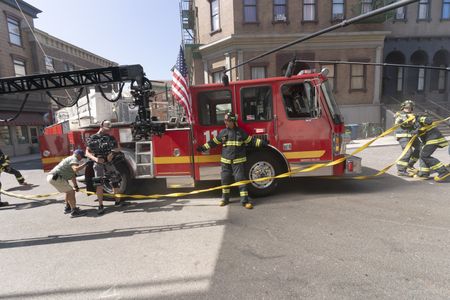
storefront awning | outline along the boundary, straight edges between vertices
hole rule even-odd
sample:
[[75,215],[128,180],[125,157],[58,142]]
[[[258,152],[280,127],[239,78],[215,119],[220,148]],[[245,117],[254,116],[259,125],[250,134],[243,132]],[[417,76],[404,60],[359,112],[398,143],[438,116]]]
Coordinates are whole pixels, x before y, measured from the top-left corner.
[[[22,126],[26,125],[31,126],[45,126],[47,125],[44,119],[44,113],[30,112],[22,112],[16,119],[10,122],[1,122],[0,120],[0,126],[4,126],[13,125]],[[8,119],[14,116],[18,112],[8,111],[4,111],[0,112],[0,119],[3,120]]]

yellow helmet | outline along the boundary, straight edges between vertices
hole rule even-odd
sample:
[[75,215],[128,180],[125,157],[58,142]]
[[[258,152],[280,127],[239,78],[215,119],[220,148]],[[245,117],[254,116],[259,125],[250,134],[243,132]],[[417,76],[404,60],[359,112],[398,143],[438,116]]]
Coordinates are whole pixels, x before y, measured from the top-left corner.
[[406,100],[402,102],[400,108],[403,109],[408,106],[412,108],[410,109],[414,109],[415,105],[415,103],[411,100]]
[[231,112],[227,113],[225,116],[225,120],[229,120],[235,123],[237,122],[237,115]]

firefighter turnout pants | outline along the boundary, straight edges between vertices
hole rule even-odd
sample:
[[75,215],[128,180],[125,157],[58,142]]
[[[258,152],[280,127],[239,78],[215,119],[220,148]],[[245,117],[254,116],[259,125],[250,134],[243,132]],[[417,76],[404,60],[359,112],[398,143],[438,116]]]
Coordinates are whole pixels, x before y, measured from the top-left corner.
[[448,172],[444,164],[437,159],[431,156],[435,151],[438,147],[438,145],[432,144],[422,146],[420,153],[420,160],[419,164],[420,164],[418,176],[429,176],[430,173],[437,172],[440,177]]
[[[233,164],[221,163],[221,181],[222,185],[228,185],[234,182],[238,182],[246,179],[245,176],[245,163],[241,163]],[[239,186],[240,195],[240,199],[241,203],[248,203],[248,193],[247,188],[245,184]],[[230,188],[223,188],[222,191],[223,200],[229,201],[230,195]],[[234,176],[234,181],[232,180]]]
[[[413,168],[414,164],[419,160],[420,152],[420,141],[416,138],[411,147],[405,154],[397,163],[397,170],[401,172],[406,171],[408,167],[409,168]],[[402,138],[398,139],[398,141],[401,146],[402,150],[404,150],[409,142],[411,138]]]
[[24,179],[21,173],[17,170],[13,168],[8,164],[1,167],[0,173],[3,172],[10,173],[8,174],[13,174],[18,182],[20,184],[24,183]]

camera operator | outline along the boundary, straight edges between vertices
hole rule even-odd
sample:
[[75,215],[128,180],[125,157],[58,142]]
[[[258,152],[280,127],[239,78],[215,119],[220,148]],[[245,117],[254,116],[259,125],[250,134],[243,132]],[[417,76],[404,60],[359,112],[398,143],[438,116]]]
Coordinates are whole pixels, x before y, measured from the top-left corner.
[[[111,122],[107,120],[101,122],[99,131],[95,134],[89,137],[89,140],[87,141],[86,156],[94,162],[93,167],[96,179],[97,179],[94,184],[96,187],[96,193],[98,198],[99,206],[97,212],[98,215],[104,215],[103,196],[103,183],[105,179],[110,181],[113,188],[113,193],[117,195],[120,182],[120,178],[118,176],[106,176],[109,174],[116,174],[117,172],[112,162],[115,153],[121,151],[114,137],[109,134],[111,127]],[[122,203],[119,198],[115,198],[115,205],[119,207]]]

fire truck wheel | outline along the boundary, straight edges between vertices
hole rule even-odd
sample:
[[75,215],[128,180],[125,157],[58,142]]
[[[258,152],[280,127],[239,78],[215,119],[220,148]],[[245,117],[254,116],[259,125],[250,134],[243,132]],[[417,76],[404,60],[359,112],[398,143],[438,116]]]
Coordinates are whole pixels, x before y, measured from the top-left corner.
[[[249,155],[246,165],[246,172],[249,180],[256,179],[266,177],[272,177],[282,173],[283,168],[280,162],[274,157],[269,153],[263,152],[259,152]],[[266,180],[257,182],[253,182],[247,185],[250,196],[259,197],[268,195],[276,189],[277,185],[277,180],[273,179]]]
[[[121,194],[129,194],[133,191],[131,189],[132,183],[132,179],[129,170],[125,167],[119,167],[116,169],[120,172],[121,180],[118,191]],[[113,194],[113,189],[110,183],[104,183],[103,188],[105,193]]]

